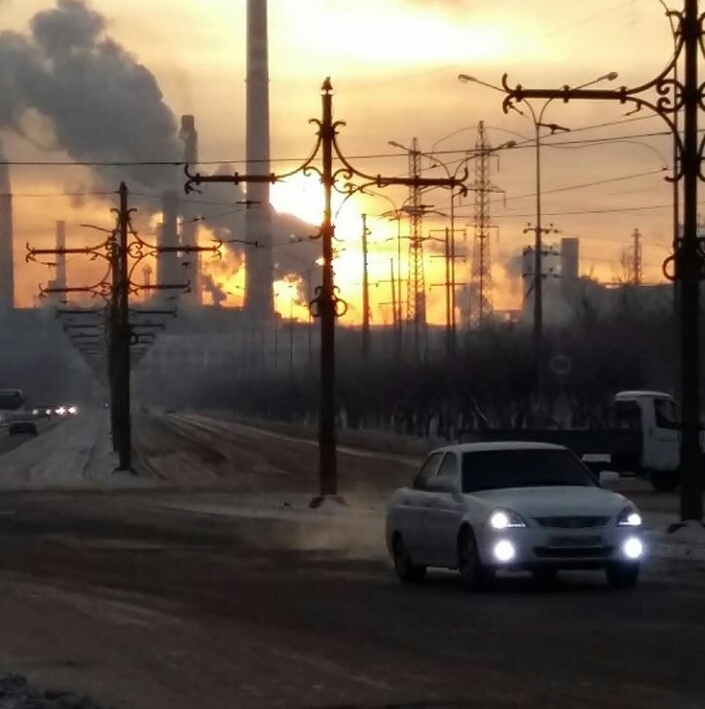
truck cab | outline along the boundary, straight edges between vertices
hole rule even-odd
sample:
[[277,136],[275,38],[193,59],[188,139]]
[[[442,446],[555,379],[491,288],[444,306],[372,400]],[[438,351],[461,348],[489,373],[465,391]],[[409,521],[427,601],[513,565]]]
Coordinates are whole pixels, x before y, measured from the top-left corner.
[[[613,405],[613,426],[619,429],[639,429],[642,442],[639,464],[632,472],[637,472],[649,478],[656,489],[665,491],[675,489],[679,482],[681,410],[680,406],[670,394],[654,391],[626,391],[616,394]],[[612,462],[624,471],[635,462],[613,456]]]
[[670,394],[656,391],[622,391],[615,396],[610,407],[610,420],[607,428],[583,429],[539,428],[523,428],[501,429],[485,427],[460,432],[460,442],[497,441],[528,441],[552,443],[568,447],[596,472],[606,469],[616,472],[644,476],[658,491],[673,491],[680,485],[680,461],[681,419],[680,406]]

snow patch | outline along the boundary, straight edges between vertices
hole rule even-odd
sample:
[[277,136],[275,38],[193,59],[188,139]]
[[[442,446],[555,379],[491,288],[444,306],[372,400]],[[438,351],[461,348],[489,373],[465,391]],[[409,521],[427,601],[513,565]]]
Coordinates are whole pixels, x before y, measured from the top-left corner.
[[663,558],[698,561],[705,561],[705,528],[701,522],[691,521],[672,526],[673,531],[652,530],[649,535],[649,551],[650,555]]
[[63,488],[128,488],[154,486],[154,482],[128,473],[116,473],[117,459],[111,444],[107,412],[86,410],[79,416],[66,421],[0,457],[0,488],[17,490]]
[[679,542],[701,544],[705,545],[705,526],[702,522],[698,522],[694,520],[690,520],[676,525],[673,531],[669,531],[667,536]]
[[25,679],[17,675],[0,673],[0,709],[100,709],[98,704],[88,698],[65,692],[46,690],[38,690],[30,687]]

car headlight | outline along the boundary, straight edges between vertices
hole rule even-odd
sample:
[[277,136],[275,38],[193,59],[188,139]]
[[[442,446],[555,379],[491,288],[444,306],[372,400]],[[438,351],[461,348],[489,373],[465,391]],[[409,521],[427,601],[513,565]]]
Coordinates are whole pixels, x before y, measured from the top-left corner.
[[77,412],[77,407],[72,405],[68,409],[68,413],[72,415],[75,415]]
[[502,530],[512,528],[523,528],[527,526],[524,520],[516,513],[512,511],[504,509],[497,509],[490,514],[489,523],[494,530]]
[[620,513],[617,519],[617,526],[624,527],[638,527],[642,525],[642,517],[636,508],[632,506],[629,506],[624,509]]
[[635,537],[630,537],[623,543],[622,549],[625,556],[629,559],[635,561],[643,556],[644,552],[644,545],[642,541]]

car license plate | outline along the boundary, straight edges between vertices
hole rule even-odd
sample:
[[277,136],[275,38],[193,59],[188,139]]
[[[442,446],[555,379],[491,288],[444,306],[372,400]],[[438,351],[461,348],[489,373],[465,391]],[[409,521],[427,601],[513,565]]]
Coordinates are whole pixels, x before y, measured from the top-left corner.
[[562,535],[560,536],[555,536],[550,538],[550,545],[556,547],[596,547],[602,545],[601,537],[597,535]]

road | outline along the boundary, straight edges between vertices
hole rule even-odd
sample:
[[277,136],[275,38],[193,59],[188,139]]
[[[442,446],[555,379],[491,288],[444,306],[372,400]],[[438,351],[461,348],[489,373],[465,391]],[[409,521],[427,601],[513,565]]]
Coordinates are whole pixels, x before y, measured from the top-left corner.
[[[0,429],[0,455],[11,451],[34,439],[34,435],[26,433],[10,435],[8,426],[2,426]],[[37,426],[38,434],[40,435],[49,431],[61,423],[61,419],[54,419],[50,420],[37,420]]]
[[[254,707],[503,707],[702,708],[705,695],[705,629],[700,621],[705,579],[703,564],[651,559],[638,590],[624,592],[609,591],[600,575],[567,575],[552,589],[540,590],[530,578],[502,578],[491,592],[467,593],[450,573],[436,573],[417,588],[398,585],[386,558],[379,514],[350,510],[328,516],[282,509],[259,518],[247,512],[252,501],[270,499],[296,502],[315,492],[317,451],[310,443],[269,435],[246,427],[186,418],[141,416],[136,422],[142,472],[155,478],[153,490],[4,492],[0,498],[0,669],[21,673],[37,684],[86,693],[104,705],[172,709],[221,706]],[[381,459],[352,449],[340,455],[341,490],[351,500],[374,501],[413,473],[413,460],[391,454]],[[656,496],[644,490],[639,497],[661,510],[675,508],[676,496]]]

